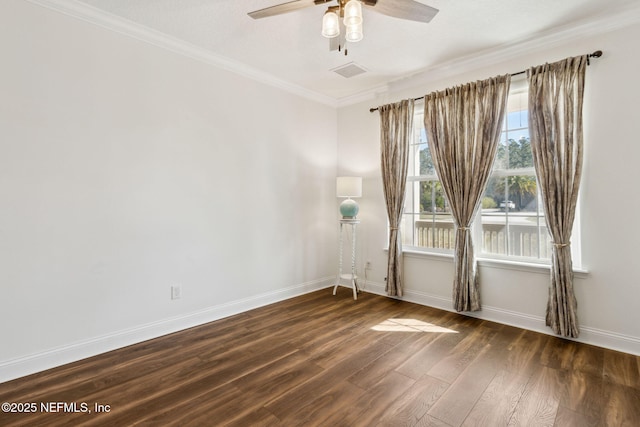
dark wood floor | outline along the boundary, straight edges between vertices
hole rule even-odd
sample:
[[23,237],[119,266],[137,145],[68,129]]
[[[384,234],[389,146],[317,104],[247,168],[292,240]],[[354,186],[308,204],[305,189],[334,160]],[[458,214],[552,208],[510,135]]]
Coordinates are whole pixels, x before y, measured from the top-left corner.
[[[0,402],[37,403],[36,414],[0,413],[0,426],[110,425],[279,426],[512,426],[640,426],[640,358],[485,321],[365,293],[354,302],[349,290],[341,289],[335,297],[326,289],[24,378],[0,384]],[[77,412],[65,412],[64,403],[75,403]]]

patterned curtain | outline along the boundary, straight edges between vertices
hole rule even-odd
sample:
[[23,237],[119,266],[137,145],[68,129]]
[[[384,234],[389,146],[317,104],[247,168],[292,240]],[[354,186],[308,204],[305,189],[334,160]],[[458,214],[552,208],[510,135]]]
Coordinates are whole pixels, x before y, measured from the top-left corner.
[[412,133],[414,100],[405,100],[400,102],[379,107],[381,136],[381,164],[384,194],[385,198],[390,229],[387,277],[386,291],[388,295],[401,297],[403,293],[402,270],[403,259],[402,252],[402,241],[399,228],[401,223],[407,177],[410,139]]
[[553,63],[531,68],[527,73],[529,84],[529,120],[534,164],[541,191],[548,229],[553,241],[551,265],[551,280],[546,317],[546,324],[552,328],[555,333],[567,337],[578,337],[577,303],[573,289],[573,276],[570,240],[574,220],[582,166],[583,135],[582,130],[582,112],[585,72],[589,56],[585,55]]
[[480,205],[482,195],[486,186],[496,154],[505,111],[510,84],[510,74],[451,88],[425,96],[424,124],[427,132],[427,138],[435,168],[449,204],[456,228],[454,264],[453,298],[454,308],[458,311],[480,311],[480,299],[477,270],[471,226]]

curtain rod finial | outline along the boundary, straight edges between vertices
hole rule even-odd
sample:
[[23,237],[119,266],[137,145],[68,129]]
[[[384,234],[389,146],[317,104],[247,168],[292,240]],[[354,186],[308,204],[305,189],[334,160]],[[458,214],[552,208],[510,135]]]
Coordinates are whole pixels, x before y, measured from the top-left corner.
[[598,58],[602,56],[603,54],[604,53],[600,50],[598,50],[594,52],[590,55],[588,56]]

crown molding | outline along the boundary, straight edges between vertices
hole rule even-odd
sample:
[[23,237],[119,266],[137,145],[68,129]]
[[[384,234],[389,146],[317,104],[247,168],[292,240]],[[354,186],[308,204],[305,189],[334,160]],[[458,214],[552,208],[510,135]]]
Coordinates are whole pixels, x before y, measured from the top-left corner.
[[635,4],[625,9],[599,19],[554,29],[526,39],[518,40],[489,49],[409,73],[390,81],[385,84],[341,98],[330,97],[304,88],[278,78],[274,76],[176,38],[109,13],[76,0],[26,0],[31,3],[87,22],[193,59],[325,105],[335,108],[340,108],[379,98],[386,94],[410,88],[456,74],[460,74],[472,70],[546,50],[574,40],[606,33],[640,22],[640,4]]
[[[388,82],[386,86],[391,93],[408,89],[444,78],[518,58],[523,58],[530,54],[537,53],[577,40],[587,37],[591,37],[621,29],[640,22],[640,2],[613,14],[608,15],[594,21],[585,21],[581,23],[569,25],[540,33],[535,36],[513,41],[509,43],[444,62],[404,75]],[[372,99],[381,95],[380,86],[366,91],[360,92],[357,96],[341,98],[337,102],[338,107],[344,107],[368,98]],[[599,46],[594,46],[593,51],[597,50]],[[507,72],[514,72],[519,70],[508,70]]]
[[215,54],[207,50],[118,16],[114,15],[92,6],[75,0],[27,0],[28,2],[109,30],[170,51],[219,68],[273,87],[278,88],[298,96],[335,108],[337,107],[337,100],[283,80],[269,74],[223,56]]
[[367,90],[351,95],[337,99],[336,104],[338,108],[376,99],[381,95],[389,91],[389,84],[383,84]]

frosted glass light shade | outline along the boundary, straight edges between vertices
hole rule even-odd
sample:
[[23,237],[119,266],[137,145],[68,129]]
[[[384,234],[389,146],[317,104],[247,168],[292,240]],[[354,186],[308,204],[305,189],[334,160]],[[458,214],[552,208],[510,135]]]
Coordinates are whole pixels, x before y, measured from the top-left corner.
[[362,177],[337,177],[336,186],[336,193],[337,197],[362,197]]
[[362,7],[360,1],[356,0],[349,0],[346,4],[344,10],[344,25],[348,26],[361,24],[363,20],[362,15]]
[[361,23],[360,24],[354,25],[350,25],[346,27],[346,41],[351,42],[357,42],[362,40],[363,38],[363,27]]
[[338,36],[340,34],[340,30],[339,17],[335,12],[329,11],[324,14],[322,22],[322,34],[324,37],[331,38]]

